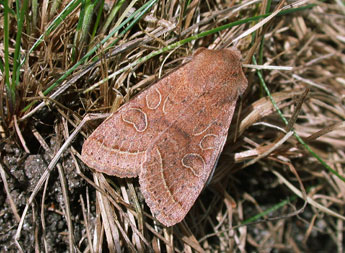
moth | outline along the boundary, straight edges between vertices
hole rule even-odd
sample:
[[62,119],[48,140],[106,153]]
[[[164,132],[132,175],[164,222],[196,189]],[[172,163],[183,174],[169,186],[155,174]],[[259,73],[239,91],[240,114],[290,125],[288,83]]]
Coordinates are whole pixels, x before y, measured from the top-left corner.
[[241,55],[237,49],[231,48],[216,50],[209,50],[205,48],[200,48],[192,55],[192,60],[166,76],[139,94],[106,119],[84,142],[82,150],[82,160],[90,167],[100,172],[119,177],[139,177],[140,188],[146,202],[154,216],[164,225],[171,226],[183,220],[204,187],[226,142],[228,131],[238,98],[247,89],[247,80],[242,70]]

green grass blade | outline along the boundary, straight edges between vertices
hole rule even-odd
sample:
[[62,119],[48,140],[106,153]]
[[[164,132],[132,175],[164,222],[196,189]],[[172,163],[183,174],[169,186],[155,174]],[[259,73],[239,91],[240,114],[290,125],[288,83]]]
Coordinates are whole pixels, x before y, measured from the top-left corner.
[[298,196],[291,196],[291,197],[285,200],[284,200],[270,208],[248,219],[244,221],[243,221],[241,225],[245,225],[251,223],[256,222],[262,218],[263,218],[273,212],[285,206],[292,201],[298,198],[296,197]]
[[[104,5],[104,0],[100,0],[100,4],[100,6],[98,10],[96,19],[91,36],[90,41],[93,41],[94,38],[98,29],[99,25],[102,15],[104,8],[103,9]],[[99,0],[97,0],[96,3],[96,5],[99,1]]]
[[76,27],[76,31],[74,35],[73,45],[74,45],[73,49],[72,50],[72,61],[75,62],[76,60],[79,47],[80,42],[81,44],[82,31],[84,30],[82,30],[85,14],[87,6],[90,2],[89,0],[82,0],[81,7],[80,9],[78,22]]
[[[120,29],[126,24],[127,24],[128,20],[124,21],[120,26],[115,29],[105,38],[91,50],[78,62],[63,75],[52,85],[42,93],[46,96],[51,91],[59,84],[68,76],[89,57],[98,49],[110,38]],[[139,20],[157,0],[152,0],[148,3],[151,3],[145,5],[145,8],[141,8],[134,14],[129,17],[129,18],[133,18],[137,13],[138,15],[136,18],[124,31],[119,34],[117,41],[120,39],[121,35],[126,34],[124,33],[133,26],[135,22]],[[144,10],[141,12],[139,11]]]
[[10,78],[9,59],[9,14],[10,10],[8,4],[8,0],[3,1],[4,11],[4,59],[5,67],[4,65],[5,78],[5,82],[7,93],[10,114],[13,114],[14,110],[15,98],[15,89],[12,89],[12,86],[10,82]]
[[[240,20],[221,26],[215,28],[189,37],[180,41],[176,42],[158,50],[151,53],[137,60],[125,67],[115,72],[107,77],[84,91],[85,94],[90,91],[112,78],[134,67],[138,64],[142,63],[160,54],[176,48],[181,46],[187,43],[206,36],[210,35],[235,26],[255,21],[262,19],[270,15],[270,13],[261,15]],[[283,11],[276,16],[281,15],[292,13],[298,11],[304,10],[308,8],[311,8],[316,5],[308,5],[303,7],[295,8],[291,11],[292,10],[287,10]]]
[[85,14],[83,20],[81,30],[82,28],[81,41],[82,42],[86,42],[86,41],[89,36],[90,27],[92,19],[95,6],[95,3],[93,3],[90,1],[89,0],[85,8]]
[[32,0],[31,4],[32,18],[32,27],[35,28],[36,28],[38,23],[37,21],[38,19],[37,20],[38,14],[38,0]]
[[[79,66],[82,64],[93,54],[107,41],[117,32],[124,26],[132,19],[134,18],[134,20],[124,31],[120,33],[117,40],[129,29],[158,1],[156,0],[151,0],[145,4],[135,12],[127,19],[117,27],[113,30],[112,30],[110,34],[94,47],[86,54],[84,55],[80,61],[79,61],[62,75],[60,78],[44,91],[43,94],[46,95],[48,94],[68,76]],[[30,107],[36,103],[37,102],[32,102],[21,111],[24,112],[30,108]]]
[[[293,133],[296,138],[304,147],[311,154],[328,170],[335,175],[344,182],[345,182],[345,178],[338,173],[337,171],[333,169],[316,154],[309,146],[309,145],[304,142],[302,138],[298,135],[294,129],[292,129]],[[275,109],[278,113],[280,117],[283,121],[285,125],[288,125],[288,120],[286,119],[276,103],[271,95],[271,94],[264,80],[261,70],[257,70],[257,72],[260,82],[266,93],[273,105]],[[253,64],[257,64],[256,58],[253,55]]]
[[16,40],[14,56],[13,68],[12,77],[12,86],[11,88],[15,90],[17,85],[19,85],[19,81],[20,67],[19,69],[20,63],[20,56],[21,40],[24,22],[24,18],[26,13],[27,13],[28,4],[28,0],[24,0],[21,6],[17,5],[16,8],[18,9],[17,14],[19,11],[19,16],[17,16],[17,29]]
[[107,18],[105,23],[102,28],[101,33],[105,33],[107,30],[109,26],[113,20],[120,9],[125,1],[126,0],[121,0],[117,2],[113,7],[108,17]]
[[[157,51],[153,52],[146,56],[139,59],[104,79],[99,82],[88,89],[84,91],[84,93],[89,91],[103,83],[113,77],[135,66],[136,65],[146,61],[151,58],[164,52],[178,47],[189,42],[229,28],[238,25],[243,24],[261,19],[266,17],[271,14],[262,15],[241,20],[212,29],[190,37],[172,44]],[[48,94],[68,76],[89,57],[109,39],[121,28],[130,21],[134,16],[136,21],[133,21],[119,36],[116,42],[120,39],[121,35],[128,31],[134,23],[142,17],[143,14],[155,4],[157,0],[151,0],[145,4],[124,21],[123,23],[111,31],[109,35],[93,48],[78,62],[63,75],[53,84],[44,91],[43,94],[46,95]],[[294,8],[283,11],[276,16],[292,13],[298,11],[304,10],[315,6],[315,4],[310,4],[298,8]],[[22,110],[24,112],[37,102],[32,102]],[[114,42],[109,46],[113,46]]]
[[[44,37],[48,35],[62,23],[68,15],[72,12],[77,8],[81,1],[82,0],[72,0],[64,9],[51,23],[47,28],[45,32],[37,39],[33,46],[29,49],[28,54],[29,55],[36,49],[38,45],[39,45],[44,41]],[[21,65],[25,62],[26,58],[26,57],[22,60]]]

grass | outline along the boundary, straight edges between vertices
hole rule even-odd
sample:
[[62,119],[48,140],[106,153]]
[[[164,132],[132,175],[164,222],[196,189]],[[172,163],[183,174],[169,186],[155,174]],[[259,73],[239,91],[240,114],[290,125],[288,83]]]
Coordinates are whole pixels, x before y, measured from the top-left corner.
[[[113,251],[219,252],[230,251],[334,251],[343,252],[345,183],[344,173],[345,127],[344,88],[345,83],[344,52],[345,35],[344,6],[340,1],[333,3],[302,1],[292,3],[264,1],[244,1],[231,4],[220,1],[99,1],[82,0],[66,1],[8,1],[0,1],[1,57],[0,65],[2,90],[0,112],[1,156],[0,169],[4,190],[0,200],[4,207],[0,214],[4,231],[0,236],[2,250],[30,251],[34,250],[49,251],[59,250],[97,252],[101,249]],[[121,105],[165,74],[177,68],[199,47],[221,48],[235,46],[242,52],[244,66],[259,65],[260,69],[244,68],[250,85],[238,104],[229,133],[227,144],[220,158],[212,181],[205,189],[184,221],[171,228],[166,228],[155,221],[140,193],[138,179],[121,179],[95,173],[82,163],[79,155],[83,141],[101,121],[97,120],[83,125],[90,113],[106,113],[117,110]]]

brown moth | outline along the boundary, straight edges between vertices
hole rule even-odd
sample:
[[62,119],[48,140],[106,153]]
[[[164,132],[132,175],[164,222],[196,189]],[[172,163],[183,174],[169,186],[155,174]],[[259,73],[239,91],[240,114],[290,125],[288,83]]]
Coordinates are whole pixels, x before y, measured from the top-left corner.
[[224,146],[237,100],[247,87],[247,80],[242,70],[240,52],[235,48],[216,50],[201,48],[195,52],[191,61],[168,75],[125,104],[102,123],[89,137],[84,143],[82,151],[82,159],[90,167],[100,172],[121,177],[139,177],[140,189],[151,211],[160,222],[167,226],[171,226],[183,220],[204,187],[211,173]]

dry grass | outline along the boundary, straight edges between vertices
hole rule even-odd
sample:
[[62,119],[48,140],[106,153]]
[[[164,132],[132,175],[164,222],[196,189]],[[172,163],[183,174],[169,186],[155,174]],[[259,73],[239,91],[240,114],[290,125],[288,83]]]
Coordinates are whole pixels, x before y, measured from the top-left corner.
[[[248,1],[227,3],[221,1],[181,1],[161,1],[153,5],[145,16],[123,35],[115,34],[93,53],[80,62],[87,52],[100,42],[132,12],[142,6],[143,2],[125,2],[108,26],[106,20],[110,13],[109,7],[102,10],[97,31],[90,38],[100,5],[96,5],[90,22],[84,20],[82,30],[77,29],[78,22],[83,15],[79,6],[73,10],[53,32],[43,37],[43,43],[29,52],[30,48],[69,1],[54,10],[54,1],[41,1],[36,15],[29,0],[29,10],[24,23],[20,52],[28,58],[22,66],[14,104],[10,101],[9,90],[5,88],[4,59],[1,65],[1,156],[0,169],[3,188],[0,204],[4,206],[0,212],[0,251],[75,251],[96,252],[105,251],[222,252],[291,252],[344,252],[345,188],[344,174],[345,152],[345,15],[345,7],[339,2],[316,2],[304,10],[296,10],[297,6],[273,2],[267,19],[249,19],[265,13],[268,2]],[[83,141],[101,121],[92,121],[83,126],[87,114],[115,111],[122,104],[163,75],[176,68],[199,47],[222,48],[235,45],[242,52],[244,64],[259,64],[265,69],[258,71],[251,65],[243,65],[250,85],[238,104],[227,142],[210,185],[205,189],[184,221],[171,228],[163,227],[153,218],[140,193],[137,179],[121,179],[94,173],[81,162],[79,154]],[[14,14],[10,18],[9,65],[14,65],[15,40],[17,29]],[[238,20],[245,20],[240,24],[202,36],[203,33]],[[43,92],[66,73],[66,77],[55,85],[51,92]],[[4,15],[0,13],[0,30],[4,28]],[[0,42],[0,53],[3,60],[5,44]],[[291,13],[273,12],[284,7]],[[299,2],[300,6],[306,6],[312,2]],[[198,35],[184,44],[184,39]],[[106,1],[107,6],[112,6],[113,1]]]

